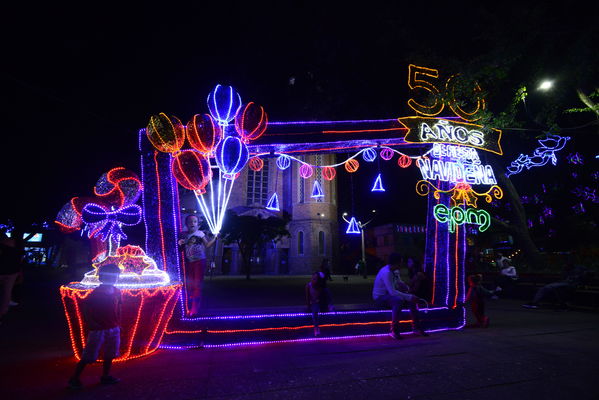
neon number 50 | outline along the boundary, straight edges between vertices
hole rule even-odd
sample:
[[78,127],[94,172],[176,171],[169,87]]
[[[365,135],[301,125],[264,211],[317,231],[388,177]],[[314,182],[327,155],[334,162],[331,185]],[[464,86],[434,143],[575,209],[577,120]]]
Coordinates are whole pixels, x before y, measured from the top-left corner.
[[464,111],[460,106],[458,102],[455,97],[455,88],[456,82],[454,78],[459,75],[454,75],[448,79],[446,83],[446,88],[449,95],[449,106],[454,113],[461,118],[467,121],[472,122],[479,120],[482,116],[475,116],[478,112],[486,108],[486,104],[484,99],[482,96],[482,90],[478,84],[479,83],[475,83],[472,92],[476,100],[476,106],[472,112]]
[[410,64],[409,67],[408,86],[412,89],[420,88],[430,93],[434,99],[434,104],[430,106],[420,104],[411,97],[408,101],[408,105],[415,111],[420,114],[427,116],[437,116],[444,108],[444,102],[442,101],[439,89],[432,83],[420,77],[421,76],[430,80],[430,78],[439,78],[439,70],[427,68]]

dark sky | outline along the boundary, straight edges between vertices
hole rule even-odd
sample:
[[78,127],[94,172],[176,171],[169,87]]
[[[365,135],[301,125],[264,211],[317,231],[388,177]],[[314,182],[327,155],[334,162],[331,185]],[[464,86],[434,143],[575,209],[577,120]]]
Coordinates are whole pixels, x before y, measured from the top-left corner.
[[[526,28],[568,30],[597,16],[593,9],[584,13],[570,9],[553,12],[544,6],[490,9],[482,5],[467,9],[451,4],[421,10],[414,7],[367,2],[353,7],[350,2],[334,4],[286,2],[260,7],[250,2],[237,3],[223,2],[219,7],[200,2],[194,7],[179,7],[165,3],[162,7],[142,6],[133,9],[81,2],[79,7],[62,7],[53,3],[41,7],[30,4],[5,10],[2,25],[3,49],[2,77],[3,126],[2,157],[3,185],[0,221],[10,218],[35,220],[52,219],[63,204],[73,196],[90,194],[99,175],[118,165],[140,172],[136,140],[138,130],[146,125],[150,115],[160,112],[176,115],[184,121],[196,113],[206,113],[205,97],[217,83],[234,85],[244,100],[263,104],[271,120],[390,118],[405,115],[407,64],[424,58],[469,57],[512,43]],[[295,85],[288,84],[291,77],[295,77]]]

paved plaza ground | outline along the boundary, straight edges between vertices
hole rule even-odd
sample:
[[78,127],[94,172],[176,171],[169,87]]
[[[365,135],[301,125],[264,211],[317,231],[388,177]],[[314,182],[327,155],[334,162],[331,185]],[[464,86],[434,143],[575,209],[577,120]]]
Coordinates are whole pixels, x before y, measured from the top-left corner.
[[0,384],[3,399],[105,398],[116,399],[330,399],[499,399],[599,399],[599,384],[596,380],[599,366],[599,313],[578,311],[527,310],[520,307],[521,300],[501,299],[487,303],[492,325],[487,329],[466,329],[433,334],[429,337],[407,337],[398,342],[388,337],[255,346],[229,349],[161,350],[149,357],[116,364],[113,373],[123,381],[113,386],[98,385],[99,365],[90,366],[83,376],[85,388],[77,393],[66,390],[66,381],[76,363],[71,352],[58,292],[58,276],[51,279],[27,279],[20,297],[21,305],[12,308],[0,327]]

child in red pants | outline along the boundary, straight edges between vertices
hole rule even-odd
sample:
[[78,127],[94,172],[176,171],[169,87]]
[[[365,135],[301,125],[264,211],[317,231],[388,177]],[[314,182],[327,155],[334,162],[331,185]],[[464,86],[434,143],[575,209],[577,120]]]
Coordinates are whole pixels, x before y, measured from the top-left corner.
[[474,326],[487,328],[489,324],[489,317],[485,315],[485,297],[490,296],[494,296],[498,290],[494,291],[491,291],[482,286],[482,274],[476,274],[468,276],[469,289],[467,293],[466,302],[470,303],[472,312],[478,323]]

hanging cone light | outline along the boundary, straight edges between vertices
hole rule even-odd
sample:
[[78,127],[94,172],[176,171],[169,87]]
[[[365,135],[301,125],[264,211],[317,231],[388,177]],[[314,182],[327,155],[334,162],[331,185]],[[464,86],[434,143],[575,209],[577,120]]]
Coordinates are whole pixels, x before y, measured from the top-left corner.
[[272,211],[280,211],[279,204],[278,196],[276,192],[275,192],[269,199],[265,208]]
[[324,197],[324,193],[322,188],[320,184],[317,180],[315,180],[313,186],[312,194],[311,197],[314,198],[320,198]]
[[377,177],[371,190],[373,192],[385,192],[385,190],[382,184],[381,176],[380,172]]
[[355,217],[352,217],[349,222],[348,229],[347,227],[346,233],[349,234],[360,234],[360,229]]

